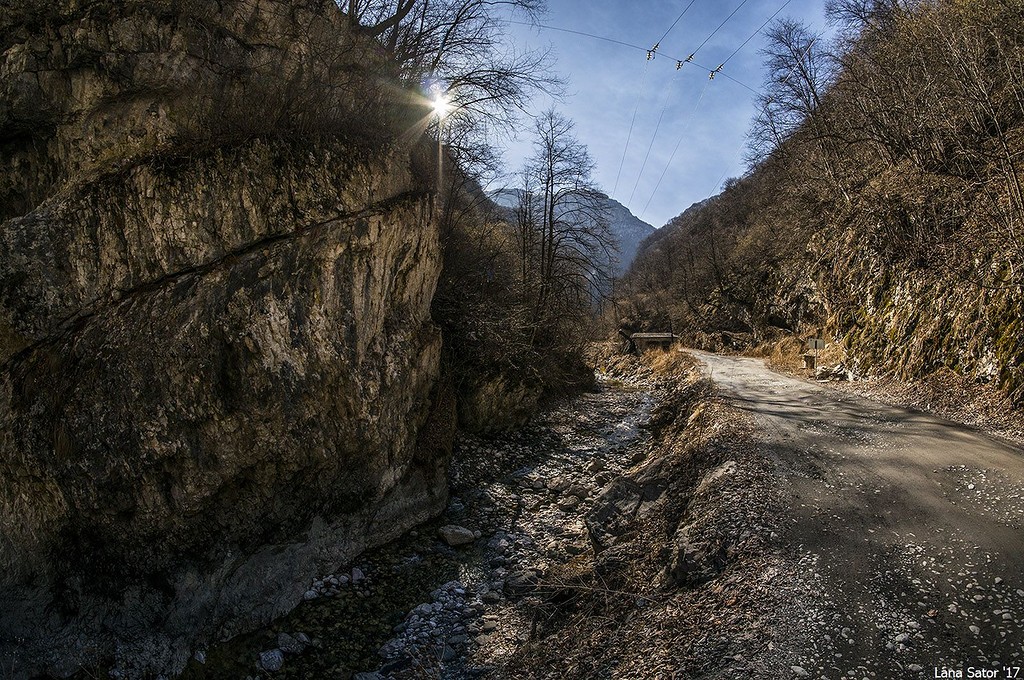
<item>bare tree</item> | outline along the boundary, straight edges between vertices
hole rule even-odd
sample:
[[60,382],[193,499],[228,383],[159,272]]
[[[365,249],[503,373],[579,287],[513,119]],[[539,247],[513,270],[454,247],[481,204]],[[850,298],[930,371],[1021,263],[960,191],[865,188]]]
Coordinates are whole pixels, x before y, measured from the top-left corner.
[[768,74],[763,92],[759,98],[759,114],[755,117],[750,136],[750,151],[748,158],[755,163],[775,152],[785,155],[791,150],[785,143],[798,135],[810,143],[814,153],[809,155],[807,146],[799,145],[794,150],[820,165],[821,174],[849,200],[847,188],[839,170],[837,141],[823,104],[827,92],[837,76],[836,61],[826,48],[821,36],[813,33],[804,25],[791,19],[781,19],[766,32],[766,45],[762,50]]
[[910,0],[827,0],[825,8],[827,16],[831,22],[842,30],[847,38],[855,39],[863,35],[865,31],[880,31],[891,25],[893,21],[903,10]]
[[588,312],[591,304],[606,286],[615,254],[615,242],[609,228],[605,196],[596,188],[591,177],[594,165],[586,148],[573,135],[573,122],[550,108],[539,117],[535,126],[534,154],[525,167],[516,214],[525,289],[533,298],[534,315],[538,322],[571,319]]
[[406,82],[443,95],[463,123],[459,126],[445,125],[445,141],[456,150],[479,145],[481,126],[493,131],[511,132],[537,90],[555,94],[560,91],[560,82],[551,75],[549,52],[545,51],[519,51],[509,46],[505,36],[506,25],[501,14],[534,20],[540,17],[545,8],[544,0],[349,0],[343,6],[351,23],[360,31],[375,37],[393,58]]

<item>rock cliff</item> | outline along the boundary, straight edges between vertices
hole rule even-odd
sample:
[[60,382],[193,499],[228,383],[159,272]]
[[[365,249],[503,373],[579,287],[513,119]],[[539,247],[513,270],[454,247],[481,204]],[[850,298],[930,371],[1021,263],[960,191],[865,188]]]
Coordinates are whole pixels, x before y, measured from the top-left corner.
[[113,664],[126,678],[179,670],[202,641],[253,627],[295,606],[314,577],[444,508],[454,404],[439,377],[440,335],[429,314],[441,265],[428,148],[421,148],[414,128],[423,111],[396,101],[384,61],[349,33],[333,1],[115,2],[84,1],[0,10],[0,418],[0,565],[0,664],[18,677],[44,673],[67,675],[83,665]]

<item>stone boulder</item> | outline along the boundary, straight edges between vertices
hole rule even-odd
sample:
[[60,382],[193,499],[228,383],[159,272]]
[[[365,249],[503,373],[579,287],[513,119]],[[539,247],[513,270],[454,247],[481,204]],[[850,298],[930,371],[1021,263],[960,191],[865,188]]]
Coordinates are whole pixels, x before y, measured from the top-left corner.
[[688,587],[707,582],[719,574],[727,563],[728,551],[724,545],[692,536],[692,531],[687,527],[683,527],[677,533],[672,543],[668,561],[664,575],[667,586]]
[[456,525],[446,525],[441,527],[438,531],[439,536],[451,547],[456,547],[473,543],[476,537],[472,530]]

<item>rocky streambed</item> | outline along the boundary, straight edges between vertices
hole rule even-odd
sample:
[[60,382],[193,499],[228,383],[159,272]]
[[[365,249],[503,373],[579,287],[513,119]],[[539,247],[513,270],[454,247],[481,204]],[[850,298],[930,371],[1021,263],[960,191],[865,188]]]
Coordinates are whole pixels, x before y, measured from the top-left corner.
[[521,430],[491,437],[459,436],[451,473],[452,497],[445,514],[379,549],[367,553],[342,573],[325,575],[311,583],[302,605],[270,627],[197,653],[185,672],[184,678],[261,677],[271,674],[283,678],[335,677],[364,679],[422,677],[471,678],[499,669],[529,639],[537,624],[529,590],[552,569],[593,553],[584,518],[602,487],[647,456],[651,437],[645,428],[656,401],[651,386],[638,379],[632,382],[600,381],[596,390],[556,405]]

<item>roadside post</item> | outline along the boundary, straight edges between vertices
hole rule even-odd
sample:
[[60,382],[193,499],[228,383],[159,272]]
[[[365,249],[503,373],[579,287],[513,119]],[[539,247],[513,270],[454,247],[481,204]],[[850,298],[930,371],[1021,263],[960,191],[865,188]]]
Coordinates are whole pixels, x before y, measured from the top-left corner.
[[825,340],[818,338],[810,338],[807,342],[807,347],[808,351],[813,351],[813,354],[807,353],[803,354],[805,369],[815,369],[817,366],[818,350],[825,348]]

